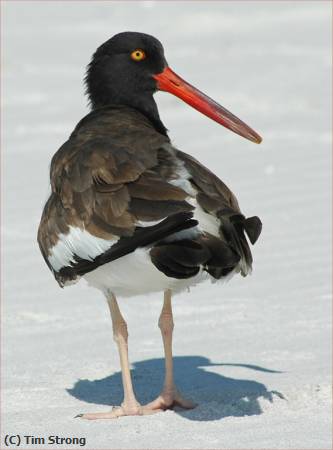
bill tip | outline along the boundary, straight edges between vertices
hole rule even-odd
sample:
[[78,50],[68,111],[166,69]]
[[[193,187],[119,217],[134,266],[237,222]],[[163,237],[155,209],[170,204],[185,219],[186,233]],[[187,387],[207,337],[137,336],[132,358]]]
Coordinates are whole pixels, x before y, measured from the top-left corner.
[[256,133],[251,140],[253,140],[251,141],[257,144],[260,144],[263,140],[261,136]]

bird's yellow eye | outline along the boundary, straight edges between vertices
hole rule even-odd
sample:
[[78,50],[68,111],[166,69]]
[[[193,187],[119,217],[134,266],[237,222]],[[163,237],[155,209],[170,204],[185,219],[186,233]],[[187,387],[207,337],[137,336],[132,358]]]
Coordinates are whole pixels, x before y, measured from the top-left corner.
[[141,61],[145,59],[146,57],[146,55],[144,51],[140,49],[135,49],[131,54],[131,59],[135,61]]

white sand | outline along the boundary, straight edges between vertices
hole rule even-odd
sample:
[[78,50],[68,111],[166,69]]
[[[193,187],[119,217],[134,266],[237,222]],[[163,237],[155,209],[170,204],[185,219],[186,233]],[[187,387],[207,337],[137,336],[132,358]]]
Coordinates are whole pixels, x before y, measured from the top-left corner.
[[[117,2],[5,2],[4,9],[3,101],[5,110],[3,144],[3,258],[2,375],[2,440],[6,434],[86,438],[86,449],[204,448],[245,449],[273,448],[304,449],[331,448],[330,414],[331,356],[330,340],[331,318],[331,232],[330,79],[330,4],[326,2]],[[43,204],[48,196],[48,168],[51,157],[87,110],[82,84],[84,68],[95,48],[110,36],[126,29],[154,34],[164,43],[167,59],[175,71],[245,120],[265,137],[262,146],[256,146],[218,126],[168,94],[156,95],[162,117],[175,144],[213,169],[236,192],[245,215],[260,215],[264,225],[262,236],[254,249],[255,266],[252,278],[235,278],[227,285],[205,284],[174,299],[176,375],[182,391],[200,404],[194,411],[170,411],[153,416],[124,418],[113,421],[88,422],[72,418],[80,412],[102,411],[121,400],[119,365],[107,308],[100,293],[82,285],[60,290],[43,262],[36,241],[36,232]],[[129,325],[133,377],[139,401],[146,402],[158,394],[163,376],[162,345],[157,324],[162,295],[119,301]],[[58,448],[54,445],[27,445],[20,448]],[[78,448],[64,444],[61,448]]]

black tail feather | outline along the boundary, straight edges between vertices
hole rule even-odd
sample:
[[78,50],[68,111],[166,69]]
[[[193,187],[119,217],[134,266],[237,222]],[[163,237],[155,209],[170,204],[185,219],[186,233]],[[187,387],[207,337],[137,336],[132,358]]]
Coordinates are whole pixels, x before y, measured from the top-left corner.
[[257,217],[252,217],[246,220],[243,215],[230,210],[223,209],[218,216],[221,224],[220,229],[220,238],[207,233],[192,239],[186,239],[170,242],[159,242],[151,249],[150,254],[152,261],[157,268],[169,277],[181,279],[192,277],[198,273],[201,267],[216,279],[222,278],[236,268],[238,264],[242,275],[246,275],[251,271],[252,265],[252,255],[244,231],[248,236],[251,243],[255,243],[261,231],[261,220]]
[[262,227],[262,223],[258,216],[254,216],[249,218],[245,219],[244,224],[244,228],[249,239],[252,245],[254,245],[261,233]]
[[167,276],[180,279],[192,277],[198,273],[201,265],[205,264],[210,257],[210,253],[207,247],[194,240],[186,239],[181,240],[170,243],[161,243],[153,247],[150,252],[151,259],[154,265]]

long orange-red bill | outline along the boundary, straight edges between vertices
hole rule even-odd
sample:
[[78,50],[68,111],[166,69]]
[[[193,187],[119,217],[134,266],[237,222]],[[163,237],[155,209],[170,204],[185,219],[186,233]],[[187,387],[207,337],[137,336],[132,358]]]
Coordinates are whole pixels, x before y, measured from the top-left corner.
[[226,109],[210,98],[181,78],[168,67],[166,67],[163,72],[154,76],[158,83],[158,89],[160,90],[169,92],[178,97],[191,106],[212,119],[217,122],[236,133],[251,141],[259,144],[263,140],[258,134],[242,121]]

